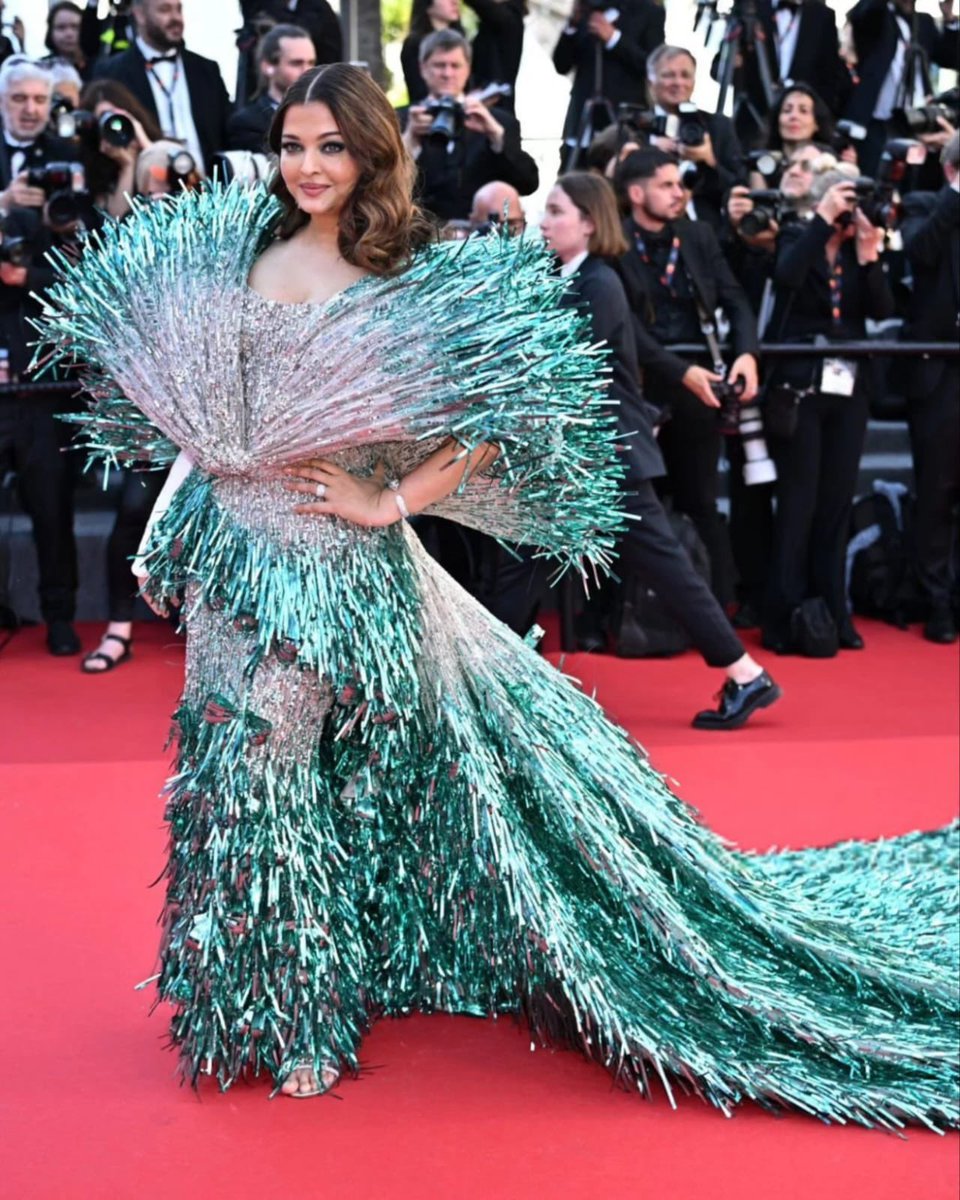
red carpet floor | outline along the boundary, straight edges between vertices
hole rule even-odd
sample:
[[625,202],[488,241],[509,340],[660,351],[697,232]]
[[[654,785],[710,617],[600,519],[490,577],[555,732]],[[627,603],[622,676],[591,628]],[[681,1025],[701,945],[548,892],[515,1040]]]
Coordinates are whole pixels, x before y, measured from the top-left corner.
[[[344,1197],[348,1200],[475,1200],[632,1198],[954,1200],[960,1192],[957,1139],[915,1131],[906,1138],[744,1108],[731,1120],[692,1099],[673,1112],[661,1097],[649,1102],[612,1089],[604,1072],[571,1053],[531,1053],[529,1039],[515,1023],[432,1017],[380,1022],[364,1046],[369,1073],[322,1100],[268,1102],[265,1082],[222,1094],[206,1086],[198,1096],[175,1085],[162,1012],[147,1018],[151,996],[132,987],[153,971],[159,892],[147,888],[162,866],[161,787],[167,764],[161,748],[182,673],[182,648],[164,627],[140,631],[134,661],[106,679],[81,677],[75,661],[48,658],[38,630],[22,632],[0,654],[0,961],[4,1051],[0,1145],[0,1196],[26,1200],[148,1200],[155,1198]],[[957,648],[932,647],[918,636],[864,623],[868,651],[823,663],[789,659],[773,663],[787,697],[743,732],[731,735],[696,734],[686,724],[715,684],[696,657],[629,665],[610,658],[571,657],[566,664],[637,735],[714,828],[745,847],[820,844],[845,837],[886,835],[939,825],[955,816],[958,791]]]

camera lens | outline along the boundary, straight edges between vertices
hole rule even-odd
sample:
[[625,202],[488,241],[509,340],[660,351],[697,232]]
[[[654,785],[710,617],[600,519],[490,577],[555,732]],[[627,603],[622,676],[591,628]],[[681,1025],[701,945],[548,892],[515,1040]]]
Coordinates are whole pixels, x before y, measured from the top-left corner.
[[99,122],[101,135],[104,141],[117,148],[126,148],[136,139],[135,131],[131,120],[123,114],[115,112],[107,112],[101,117]]

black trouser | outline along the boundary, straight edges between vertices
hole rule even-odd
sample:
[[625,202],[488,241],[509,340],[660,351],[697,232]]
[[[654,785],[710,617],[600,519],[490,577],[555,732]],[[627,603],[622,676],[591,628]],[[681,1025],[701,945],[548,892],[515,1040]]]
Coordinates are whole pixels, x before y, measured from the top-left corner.
[[614,569],[624,579],[635,575],[655,590],[662,604],[684,629],[709,666],[728,667],[745,653],[744,647],[714,595],[695,570],[688,555],[678,541],[651,482],[632,483],[626,506],[629,514],[640,517],[640,521],[630,521],[627,532],[618,546],[619,557]]
[[683,386],[669,389],[656,388],[654,399],[659,407],[668,404],[673,416],[662,426],[658,440],[668,472],[665,490],[672,496],[674,508],[690,517],[710,556],[712,590],[722,606],[734,600],[736,576],[728,529],[718,509],[719,483],[718,468],[721,444],[717,411],[705,405]]
[[17,399],[1,398],[0,403],[0,471],[15,469],[21,504],[31,519],[39,571],[39,602],[44,621],[73,620],[77,586],[77,558],[73,524],[73,495],[75,464],[65,452],[73,434],[69,424],[57,419],[58,402],[39,398]]
[[132,620],[137,589],[136,583],[131,571],[131,560],[135,555],[154,504],[166,478],[166,471],[133,472],[124,470],[119,502],[113,529],[107,543],[108,616],[111,622],[128,622]]
[[769,447],[777,468],[775,531],[763,624],[766,637],[779,644],[789,645],[791,612],[807,598],[822,597],[839,628],[849,619],[845,590],[844,567],[851,511],[868,416],[866,389],[859,387],[851,398],[814,393],[800,400],[797,430],[791,439],[770,438]]
[[936,389],[930,394],[909,401],[908,415],[915,473],[917,499],[915,533],[917,574],[920,585],[931,606],[942,607],[952,603],[957,584],[957,563],[958,507],[960,497],[960,367],[948,364]]

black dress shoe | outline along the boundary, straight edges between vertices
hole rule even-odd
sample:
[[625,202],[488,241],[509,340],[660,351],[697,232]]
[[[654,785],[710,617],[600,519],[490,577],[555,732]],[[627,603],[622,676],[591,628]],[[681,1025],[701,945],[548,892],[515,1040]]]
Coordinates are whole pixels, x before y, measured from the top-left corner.
[[81,643],[71,623],[66,620],[51,620],[47,626],[47,646],[50,653],[56,656],[65,656],[77,654],[81,649]]
[[703,710],[694,717],[692,724],[694,728],[712,730],[730,730],[740,728],[757,709],[768,707],[777,701],[782,695],[781,689],[764,670],[756,679],[742,685],[728,678],[718,695],[719,703],[717,710]]
[[739,607],[731,619],[731,623],[734,628],[740,630],[747,630],[759,627],[760,623],[760,616],[758,611],[749,601],[745,601]]
[[847,623],[841,627],[838,633],[838,645],[840,649],[855,650],[859,650],[863,649],[865,645],[864,640],[852,623]]
[[958,637],[958,628],[952,612],[948,606],[934,608],[925,624],[923,633],[926,639],[937,644],[949,644],[956,641]]

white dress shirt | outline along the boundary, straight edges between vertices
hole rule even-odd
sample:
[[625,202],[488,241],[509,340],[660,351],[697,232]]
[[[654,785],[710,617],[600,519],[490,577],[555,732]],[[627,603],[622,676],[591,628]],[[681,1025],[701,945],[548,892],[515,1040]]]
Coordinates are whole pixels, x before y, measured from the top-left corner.
[[802,9],[792,9],[785,7],[775,9],[774,18],[776,33],[776,48],[780,80],[785,81],[790,78],[790,72],[795,54],[799,32]]
[[190,94],[186,78],[182,56],[178,53],[173,60],[151,63],[151,59],[159,58],[163,53],[146,44],[141,38],[137,36],[136,43],[147,64],[147,74],[157,110],[160,125],[166,137],[182,142],[194,158],[201,173],[206,173],[206,167],[192,111]]
[[589,255],[589,251],[584,251],[567,262],[561,265],[559,273],[562,278],[566,278],[576,272]]

